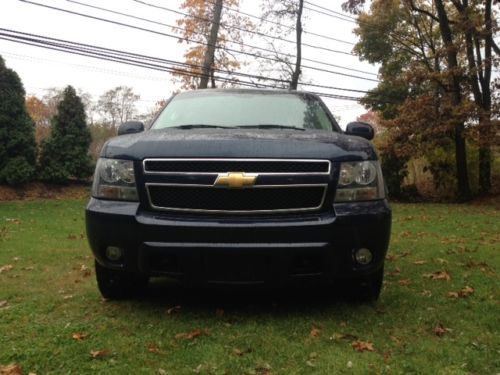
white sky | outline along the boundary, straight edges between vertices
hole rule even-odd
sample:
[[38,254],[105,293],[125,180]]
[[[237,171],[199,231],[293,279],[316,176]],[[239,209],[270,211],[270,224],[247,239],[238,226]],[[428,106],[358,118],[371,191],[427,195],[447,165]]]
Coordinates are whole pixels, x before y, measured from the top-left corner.
[[[156,101],[167,98],[176,88],[169,73],[156,71],[43,49],[0,40],[0,53],[6,61],[7,66],[15,70],[20,76],[28,93],[42,96],[47,87],[63,87],[69,84],[88,92],[96,99],[105,91],[120,85],[130,86],[142,97],[138,105],[140,111],[145,111],[153,106]],[[0,27],[20,31],[168,59],[182,61],[187,46],[167,37],[144,32],[43,8],[17,0],[0,0]],[[79,0],[82,2],[172,25],[179,15],[145,6],[130,0]],[[355,24],[305,10],[305,30],[356,43],[352,30]],[[302,79],[318,84],[366,91],[376,86],[376,82],[363,80],[320,72],[304,68]],[[303,47],[303,57],[375,73],[378,68],[360,60],[356,57]],[[64,0],[32,0],[41,3],[94,15],[167,33],[174,34],[170,28],[152,24],[79,6]],[[342,127],[367,110],[355,102],[335,99],[324,99],[332,112],[341,118]],[[316,37],[305,33],[302,42],[350,52],[353,46]],[[260,0],[241,0],[241,10],[251,14],[260,15]],[[345,0],[311,0],[315,4],[341,12],[341,3]],[[145,0],[149,2],[177,10],[182,0]],[[306,65],[312,65],[335,71],[372,78],[377,77],[319,65],[309,62],[302,62]],[[310,87],[310,91],[319,91],[351,96],[363,96],[358,93],[322,89]],[[265,40],[257,35],[244,42],[262,47],[268,47]],[[251,64],[241,70],[246,73],[261,75]],[[293,33],[289,38],[294,39]]]

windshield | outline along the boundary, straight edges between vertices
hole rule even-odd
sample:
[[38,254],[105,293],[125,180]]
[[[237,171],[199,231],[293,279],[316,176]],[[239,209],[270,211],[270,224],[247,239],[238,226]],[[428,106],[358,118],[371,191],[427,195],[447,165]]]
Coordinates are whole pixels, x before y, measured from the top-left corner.
[[269,93],[232,92],[213,92],[190,94],[181,94],[174,97],[153,124],[152,129],[179,127],[187,129],[195,127],[240,127],[276,129],[276,128],[291,129],[296,128],[300,130],[309,129],[334,131],[338,129],[332,122],[318,99],[314,96],[305,94]]

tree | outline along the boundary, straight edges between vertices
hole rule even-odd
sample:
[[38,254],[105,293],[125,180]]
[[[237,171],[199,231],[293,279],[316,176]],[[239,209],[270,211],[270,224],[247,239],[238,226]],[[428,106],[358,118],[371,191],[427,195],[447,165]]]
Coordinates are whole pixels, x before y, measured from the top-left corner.
[[[302,43],[303,23],[302,19],[304,0],[262,0],[262,6],[263,14],[261,26],[264,34],[274,32],[276,33],[283,39],[294,31],[296,43],[295,46],[295,60],[293,63],[291,54],[283,53],[284,46],[276,44],[276,38],[268,43],[270,48],[275,52],[270,56],[273,60],[269,60],[263,64],[265,70],[267,65],[272,64],[271,70],[278,73],[280,79],[289,82],[288,88],[296,90],[302,73],[301,69],[302,57]],[[272,25],[269,29],[264,27],[265,23]]]
[[21,81],[16,72],[6,67],[5,62],[0,55],[0,182],[16,185],[28,182],[33,178],[35,170],[36,152],[36,147],[33,122],[26,111],[25,102],[25,92]]
[[51,112],[48,106],[40,99],[33,95],[26,98],[26,107],[29,115],[33,121],[35,126],[35,135],[36,143],[39,144],[50,135],[50,122],[52,117]]
[[[364,0],[351,0],[343,4],[344,8],[359,14],[357,33],[361,38],[354,50],[362,57],[373,63],[381,63],[380,74],[382,82],[361,101],[368,107],[380,111],[385,120],[401,134],[405,134],[404,140],[412,138],[412,152],[418,151],[430,160],[437,146],[449,149],[449,140],[454,141],[455,161],[454,170],[459,200],[466,200],[470,198],[466,149],[466,141],[477,145],[478,139],[472,136],[479,131],[479,140],[486,129],[492,129],[489,120],[495,115],[484,107],[490,86],[488,69],[494,61],[490,58],[481,59],[481,48],[488,57],[487,43],[494,49],[491,22],[488,1],[483,8],[479,1],[468,7],[468,0],[456,0],[446,4],[441,0],[414,0],[396,1],[376,0],[371,3],[369,12],[361,12]],[[483,160],[483,180],[487,180],[487,162]],[[473,38],[476,48],[467,47],[467,40]],[[483,93],[474,93],[474,86],[483,87]],[[487,149],[482,159],[489,159]],[[483,142],[479,142],[479,148],[486,148]],[[472,100],[481,96],[483,100],[475,100],[475,105]],[[410,153],[410,147],[405,148]],[[441,179],[435,175],[435,180]]]
[[110,126],[114,127],[133,118],[137,114],[136,106],[136,102],[140,99],[140,95],[134,94],[132,87],[123,86],[119,86],[115,88],[107,91],[99,98],[97,105],[98,110],[105,120]]
[[51,182],[62,183],[66,182],[69,178],[84,179],[89,177],[92,173],[92,166],[91,159],[88,152],[91,141],[91,135],[86,123],[86,118],[84,106],[82,101],[72,86],[68,86],[64,89],[62,98],[57,107],[57,113],[52,120],[52,124],[51,133],[48,139],[42,143],[40,158],[40,179]]
[[[235,49],[243,50],[243,30],[254,28],[248,18],[231,10],[239,8],[239,0],[220,0],[216,2],[200,0],[185,0],[181,5],[181,9],[188,15],[176,21],[179,27],[173,30],[181,36],[179,43],[196,44],[189,48],[184,55],[186,68],[177,68],[173,74],[176,81],[180,83],[182,89],[196,89],[201,87],[201,79],[210,80],[212,89],[216,87],[215,73],[219,70],[223,70],[229,73],[220,73],[224,78],[230,80],[219,84],[224,87],[238,80],[230,74],[241,67],[240,59],[225,48],[231,46]],[[214,49],[212,60],[209,48]],[[220,17],[216,15],[220,11]],[[217,22],[218,17],[221,21]],[[219,4],[216,8],[215,4]]]

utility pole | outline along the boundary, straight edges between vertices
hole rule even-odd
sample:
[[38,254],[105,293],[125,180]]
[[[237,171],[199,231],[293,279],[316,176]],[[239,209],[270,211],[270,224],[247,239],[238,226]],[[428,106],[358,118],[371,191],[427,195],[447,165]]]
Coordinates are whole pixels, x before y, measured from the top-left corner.
[[214,64],[214,59],[215,51],[220,23],[222,10],[223,0],[216,0],[214,6],[213,18],[212,23],[208,44],[205,54],[204,61],[202,69],[202,76],[200,80],[199,88],[204,89],[208,87],[208,83],[211,76],[211,72]]
[[302,30],[303,32],[301,18],[302,18],[303,6],[303,0],[299,0],[298,8],[297,12],[296,29],[296,48],[297,50],[295,67],[290,85],[290,89],[295,90],[297,89],[299,79],[301,71],[301,44]]

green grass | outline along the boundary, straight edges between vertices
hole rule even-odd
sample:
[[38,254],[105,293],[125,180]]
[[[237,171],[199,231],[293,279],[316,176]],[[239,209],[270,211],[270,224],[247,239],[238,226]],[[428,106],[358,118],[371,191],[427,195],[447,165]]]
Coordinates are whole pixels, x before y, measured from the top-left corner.
[[[51,373],[182,374],[297,374],[308,373],[331,374],[399,373],[457,374],[494,374],[500,372],[499,296],[500,236],[499,211],[489,206],[429,205],[394,205],[393,232],[389,257],[386,264],[386,282],[379,302],[373,305],[353,303],[327,297],[324,290],[280,293],[239,290],[189,290],[171,282],[155,281],[146,297],[139,301],[117,302],[103,301],[97,290],[92,267],[93,261],[85,238],[83,212],[85,202],[77,200],[0,203],[0,266],[5,268],[0,277],[0,309],[0,366],[16,363],[27,373],[47,374]],[[373,342],[375,352],[356,352],[351,345],[357,340]],[[475,291],[465,298],[449,298],[447,292],[458,292],[467,286]],[[451,280],[434,280],[424,275],[446,270]],[[204,334],[191,340],[175,335],[200,329]],[[93,360],[90,351],[107,350],[107,355]],[[177,313],[168,314],[166,310],[177,305],[182,306]],[[435,330],[440,325],[446,329],[442,336],[436,335]],[[79,341],[71,337],[76,332],[87,336]],[[314,327],[319,336],[310,335]],[[6,265],[13,265],[12,270],[5,270]]]

